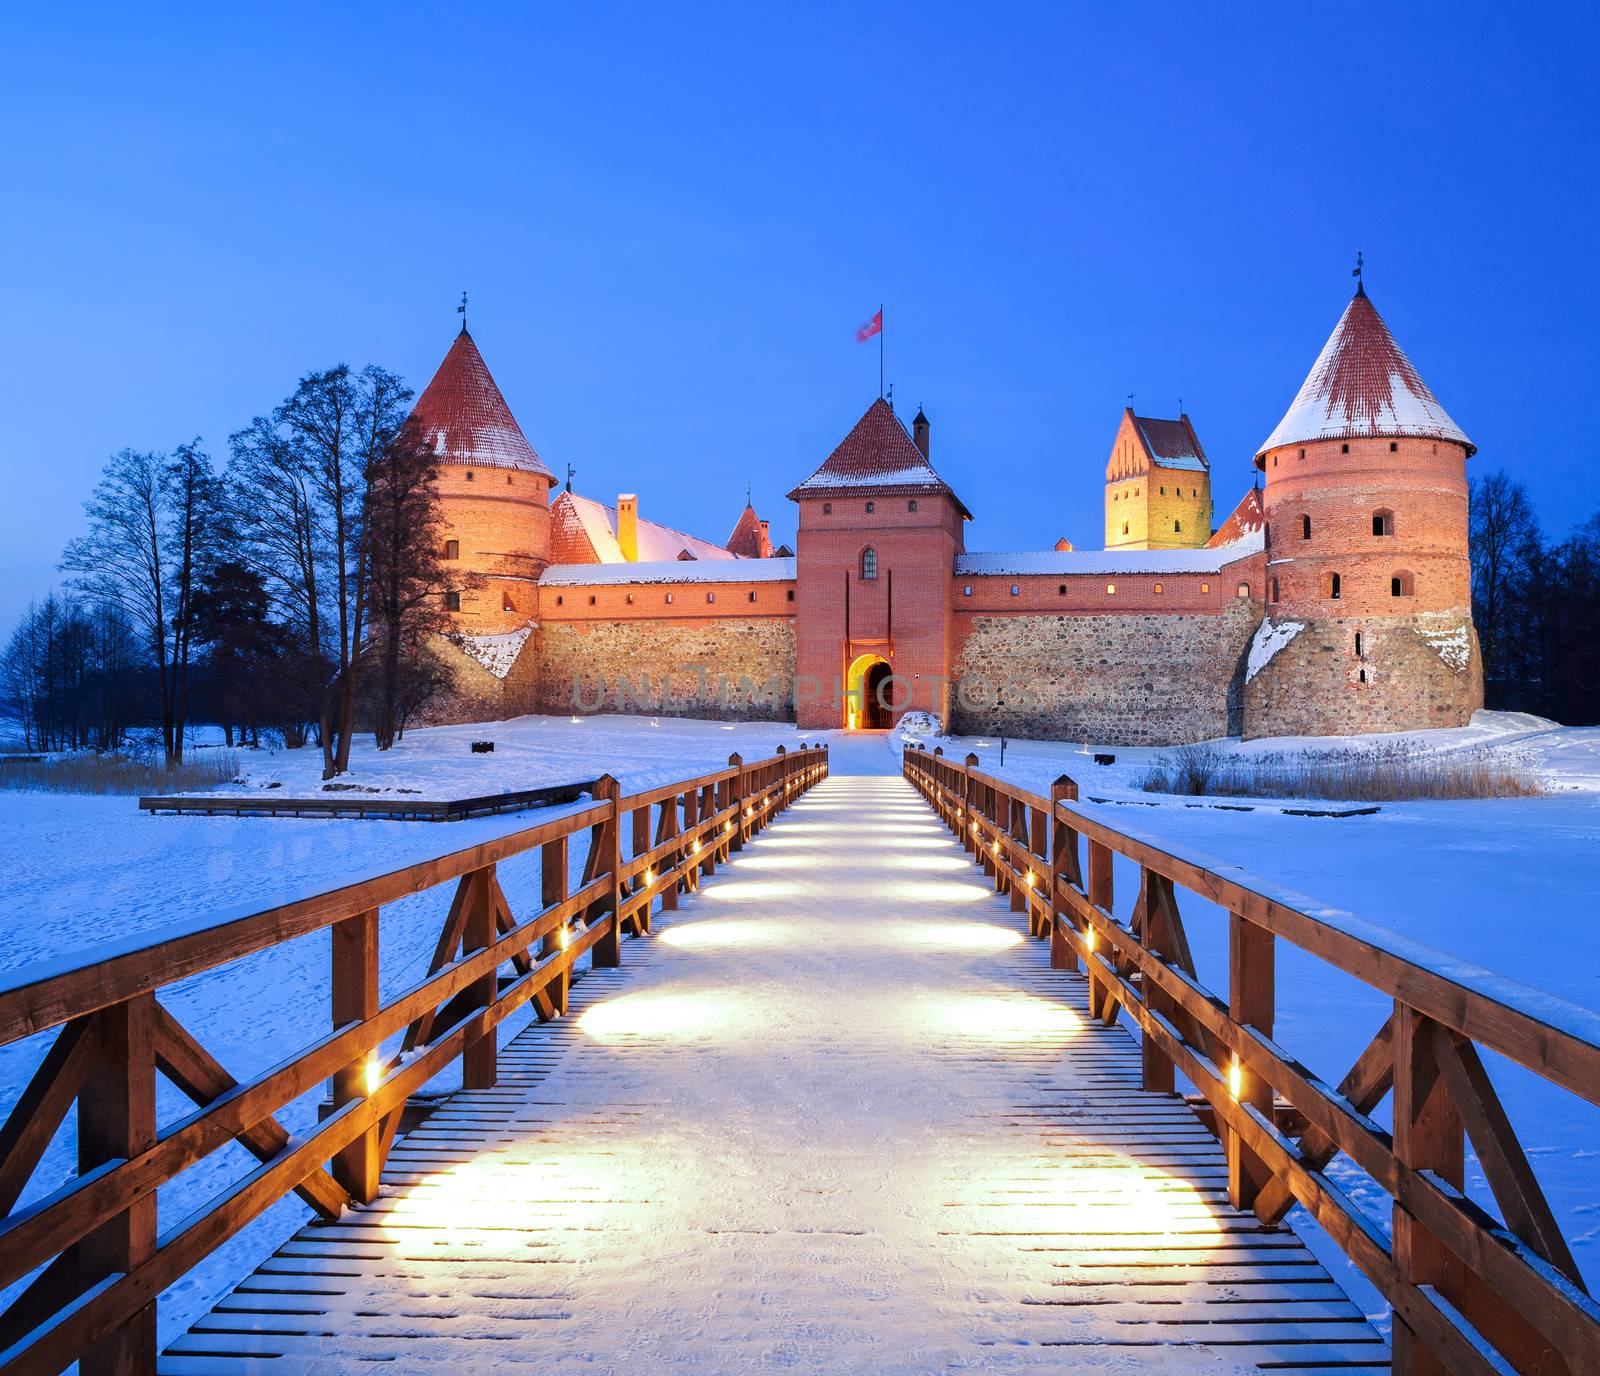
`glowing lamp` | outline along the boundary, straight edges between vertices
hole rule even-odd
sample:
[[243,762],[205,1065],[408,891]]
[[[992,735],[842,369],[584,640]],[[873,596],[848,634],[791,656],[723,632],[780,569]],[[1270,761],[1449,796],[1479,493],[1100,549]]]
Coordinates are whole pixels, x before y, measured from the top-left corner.
[[1097,934],[1093,926],[1086,928],[1084,935],[1086,947],[1089,952],[1093,952],[1096,948],[1097,942]]
[[699,840],[697,838],[693,843],[691,849],[691,854],[696,856],[700,853],[701,847]]
[[1241,1094],[1243,1085],[1242,1067],[1236,1054],[1228,1068],[1227,1074],[1228,1086],[1231,1097],[1237,1100]]
[[1025,876],[1025,885],[1031,889],[1035,885],[1036,881],[1034,873],[1030,869]]
[[556,930],[556,941],[559,950],[566,950],[570,943],[572,933],[568,925],[562,924]]
[[644,884],[649,885],[654,882],[654,875],[652,867],[647,866],[643,873]]
[[383,1066],[376,1056],[369,1056],[363,1067],[363,1093],[368,1096],[374,1093],[381,1083],[384,1072]]

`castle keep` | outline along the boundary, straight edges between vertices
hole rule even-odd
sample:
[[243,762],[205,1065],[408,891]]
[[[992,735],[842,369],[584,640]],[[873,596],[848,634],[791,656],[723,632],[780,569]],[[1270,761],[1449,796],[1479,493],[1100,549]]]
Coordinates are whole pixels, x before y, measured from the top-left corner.
[[457,650],[462,716],[605,710],[795,720],[801,728],[887,727],[907,711],[930,712],[951,730],[1130,744],[1171,744],[1223,735],[1342,734],[1462,725],[1482,702],[1482,670],[1470,613],[1465,462],[1475,449],[1429,389],[1359,288],[1289,408],[1254,457],[1262,478],[1214,529],[1210,464],[1191,420],[1122,415],[1106,467],[1104,551],[968,552],[969,509],[931,464],[929,420],[920,410],[908,429],[884,399],[875,400],[830,455],[788,494],[798,507],[796,550],[773,547],[768,525],[748,503],[721,545],[647,520],[636,493],[609,504],[563,489],[525,437],[464,326],[413,415],[437,456]]

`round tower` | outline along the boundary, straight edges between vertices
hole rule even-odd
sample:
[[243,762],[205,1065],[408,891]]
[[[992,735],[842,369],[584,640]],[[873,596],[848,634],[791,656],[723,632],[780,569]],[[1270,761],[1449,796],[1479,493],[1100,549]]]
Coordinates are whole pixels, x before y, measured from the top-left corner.
[[1248,736],[1353,734],[1463,725],[1482,702],[1482,669],[1471,619],[1466,461],[1475,448],[1427,387],[1360,286],[1289,409],[1254,458],[1265,477],[1267,616],[1253,647],[1245,693],[1245,731]]
[[413,417],[439,462],[438,488],[442,518],[443,566],[452,583],[444,594],[461,630],[475,635],[515,631],[527,624],[535,609],[535,582],[551,557],[549,496],[556,480],[522,433],[465,325],[413,409]]

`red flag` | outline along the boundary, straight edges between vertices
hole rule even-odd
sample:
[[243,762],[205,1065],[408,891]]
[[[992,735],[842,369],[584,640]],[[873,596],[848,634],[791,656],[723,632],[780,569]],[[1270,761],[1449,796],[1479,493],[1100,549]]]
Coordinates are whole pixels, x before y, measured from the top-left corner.
[[881,307],[870,320],[859,328],[856,335],[857,342],[865,342],[869,339],[881,333],[883,312]]

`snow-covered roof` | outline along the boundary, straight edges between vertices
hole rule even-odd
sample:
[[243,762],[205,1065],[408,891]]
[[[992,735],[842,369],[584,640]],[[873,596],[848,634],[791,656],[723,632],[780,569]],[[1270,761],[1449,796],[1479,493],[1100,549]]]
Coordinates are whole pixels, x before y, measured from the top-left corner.
[[1230,564],[1261,552],[1264,548],[1264,534],[1258,530],[1232,544],[1213,548],[1168,550],[1048,551],[997,553],[972,552],[955,556],[955,576],[1056,575],[1085,574],[1141,574],[1217,573]]
[[1134,416],[1134,422],[1146,449],[1154,463],[1164,468],[1200,472],[1207,471],[1208,465],[1197,436],[1187,416],[1183,415],[1177,420],[1141,417]]
[[751,504],[747,503],[726,543],[728,551],[740,557],[751,558],[769,557],[772,552],[771,543],[766,528]]
[[725,558],[719,561],[681,560],[674,559],[616,564],[555,564],[546,568],[540,580],[545,587],[641,584],[782,582],[794,580],[796,560],[792,558],[738,559]]
[[421,429],[427,446],[441,462],[475,466],[511,468],[552,476],[521,431],[470,334],[463,327],[413,409],[412,419]]
[[1263,529],[1265,521],[1261,490],[1253,487],[1248,489],[1233,511],[1206,543],[1208,548],[1231,544],[1250,534],[1259,532]]
[[1333,438],[1362,437],[1415,437],[1441,439],[1464,445],[1470,455],[1476,449],[1428,388],[1362,289],[1358,288],[1285,415],[1257,451],[1257,465],[1264,464],[1264,453],[1282,446]]
[[949,496],[967,518],[970,513],[935,471],[886,400],[877,398],[821,466],[787,495],[792,499],[835,491],[872,491],[890,494],[927,492]]
[[[628,563],[616,539],[617,509],[575,493],[563,492],[551,506],[552,552],[559,563],[588,563],[593,559],[602,564]],[[728,549],[637,516],[636,521],[637,554],[640,562],[675,560],[687,553],[692,560],[727,561],[738,557]]]

